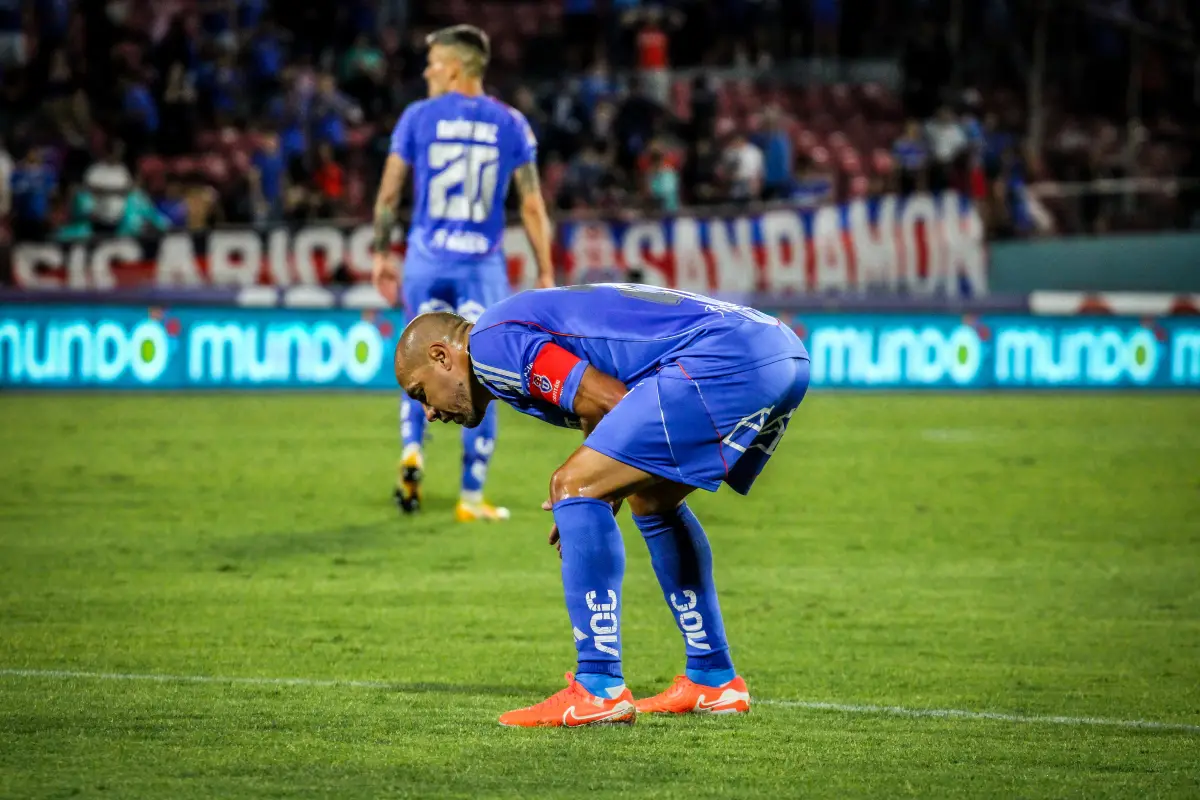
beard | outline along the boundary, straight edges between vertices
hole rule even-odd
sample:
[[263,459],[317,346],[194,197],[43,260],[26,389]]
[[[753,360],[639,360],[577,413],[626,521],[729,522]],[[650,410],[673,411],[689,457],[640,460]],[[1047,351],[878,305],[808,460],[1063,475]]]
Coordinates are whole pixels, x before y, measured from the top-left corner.
[[467,386],[462,385],[457,388],[455,395],[455,406],[462,410],[458,412],[462,418],[461,425],[467,428],[474,428],[480,425],[484,416],[476,410]]

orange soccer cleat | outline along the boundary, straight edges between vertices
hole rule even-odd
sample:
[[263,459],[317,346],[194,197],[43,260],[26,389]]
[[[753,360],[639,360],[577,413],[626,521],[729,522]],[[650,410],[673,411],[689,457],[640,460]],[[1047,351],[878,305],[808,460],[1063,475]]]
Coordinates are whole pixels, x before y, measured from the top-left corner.
[[636,712],[633,696],[627,687],[615,698],[605,698],[592,694],[574,679],[574,675],[568,672],[565,676],[569,685],[546,700],[532,706],[508,712],[500,716],[499,721],[501,725],[513,727],[573,727],[596,724],[635,723]]
[[668,689],[657,695],[636,701],[636,708],[639,713],[668,713],[735,714],[748,713],[750,709],[750,695],[743,679],[739,676],[716,688],[695,683],[683,675],[678,675]]

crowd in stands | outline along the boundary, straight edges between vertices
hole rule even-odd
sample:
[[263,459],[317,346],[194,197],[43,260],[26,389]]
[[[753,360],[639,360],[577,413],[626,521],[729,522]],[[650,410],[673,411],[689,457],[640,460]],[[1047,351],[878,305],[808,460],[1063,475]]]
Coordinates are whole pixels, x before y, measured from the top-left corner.
[[[83,237],[364,215],[386,155],[391,129],[404,106],[423,95],[424,35],[441,24],[476,22],[493,37],[489,89],[526,114],[538,137],[544,192],[559,210],[670,212],[684,206],[779,201],[809,205],[869,194],[954,188],[977,200],[994,235],[1020,235],[1048,226],[1042,216],[1048,204],[1058,229],[1092,231],[1163,223],[1163,212],[1191,225],[1196,206],[1171,195],[1169,208],[1112,203],[1091,195],[1071,202],[1038,201],[1027,188],[1031,182],[1126,177],[1177,178],[1200,178],[1194,42],[1200,12],[1183,0],[1113,0],[1062,4],[1049,18],[1050,38],[1038,141],[1031,141],[1027,78],[1038,2],[1019,0],[528,0],[0,0],[0,207],[16,240]],[[1134,46],[1126,27],[1128,19],[1185,40],[1168,46]],[[901,68],[859,80],[844,67],[858,59],[882,59]],[[800,76],[786,68],[797,58],[811,67]],[[1130,116],[1129,95],[1136,94],[1138,116]]]

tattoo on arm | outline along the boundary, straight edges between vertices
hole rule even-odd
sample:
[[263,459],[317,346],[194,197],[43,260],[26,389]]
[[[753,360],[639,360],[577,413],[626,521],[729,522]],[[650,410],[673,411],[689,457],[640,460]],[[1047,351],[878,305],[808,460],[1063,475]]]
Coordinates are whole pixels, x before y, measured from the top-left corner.
[[374,208],[374,230],[373,245],[376,253],[387,252],[390,248],[392,231],[395,225],[397,207],[400,193],[409,167],[399,156],[393,154],[388,158]]
[[531,195],[536,195],[540,196],[540,185],[536,162],[527,162],[515,170],[514,176],[518,191],[522,199]]

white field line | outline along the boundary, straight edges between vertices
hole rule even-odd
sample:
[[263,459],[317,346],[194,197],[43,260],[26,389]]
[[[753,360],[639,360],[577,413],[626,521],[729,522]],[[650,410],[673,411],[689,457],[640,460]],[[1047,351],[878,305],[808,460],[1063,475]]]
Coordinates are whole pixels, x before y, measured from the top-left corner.
[[[754,699],[755,704],[776,707],[838,712],[849,714],[884,715],[918,718],[985,720],[1024,724],[1043,724],[1077,726],[1095,726],[1200,733],[1200,725],[1136,719],[1132,720],[1109,718],[1014,714],[953,709],[926,709],[876,705],[850,704],[815,701],[768,699]],[[404,691],[406,687],[402,684],[377,681],[303,678],[247,677],[94,672],[62,670],[0,669],[0,677],[60,680],[138,681],[162,683],[361,688]]]

